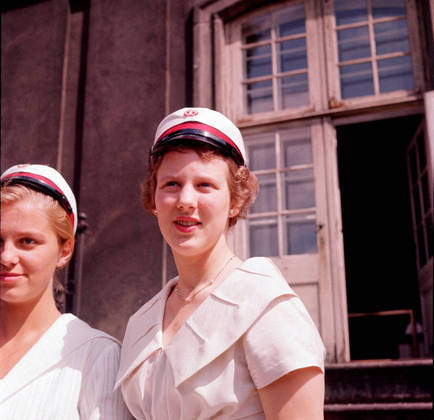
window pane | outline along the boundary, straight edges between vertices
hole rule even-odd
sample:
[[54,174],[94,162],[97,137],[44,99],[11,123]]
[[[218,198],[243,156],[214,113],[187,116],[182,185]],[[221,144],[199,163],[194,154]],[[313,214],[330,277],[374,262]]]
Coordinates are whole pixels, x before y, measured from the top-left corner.
[[405,4],[405,0],[371,0],[373,16],[375,20],[376,19],[386,17],[400,16],[406,14]]
[[336,21],[336,25],[342,25],[357,22],[366,21],[368,17],[367,12],[366,0],[354,0],[350,1],[346,0],[334,0],[334,6]]
[[[253,171],[268,169],[272,169],[276,167],[275,156],[275,145],[272,136],[269,141],[265,141],[262,143],[248,144],[249,169]],[[270,136],[264,133],[263,137],[268,137]],[[246,137],[247,143],[250,138]]]
[[378,61],[378,65],[380,86],[380,93],[388,92],[401,89],[406,90],[413,90],[413,77],[412,73],[411,60],[409,56],[404,56],[388,59]]
[[278,44],[279,56],[278,54],[279,64],[280,62],[279,68],[280,72],[286,72],[294,70],[305,69],[307,68],[306,47],[306,40],[307,39],[303,38],[282,42]]
[[309,135],[309,131],[305,128],[300,130],[293,130],[281,133],[281,138],[282,142],[281,149],[282,162],[281,167],[287,168],[292,166],[312,163],[312,152],[311,141]]
[[278,37],[284,37],[299,34],[305,32],[305,13],[304,4],[300,3],[289,7],[284,10],[279,12],[276,16],[277,34]]
[[283,175],[283,201],[282,205],[284,209],[293,210],[315,207],[314,182],[312,169],[307,169],[305,170],[297,170],[288,172]]
[[273,110],[272,87],[272,80],[266,80],[260,82],[250,83],[246,85],[247,107],[248,113],[266,112]]
[[271,36],[271,31],[269,19],[269,15],[263,16],[250,20],[242,25],[242,36],[245,44],[254,43],[270,40]]
[[369,57],[371,56],[371,52],[368,27],[366,26],[361,26],[361,27],[339,30],[337,33],[339,58],[339,62]]
[[271,56],[271,45],[266,45],[268,46],[257,47],[245,50],[245,78],[250,78],[271,75],[272,71]]
[[276,194],[276,179],[274,174],[267,174],[265,175],[257,175],[258,180],[259,184],[259,190],[258,195],[254,203],[251,207],[250,212],[253,213],[259,213],[277,211]]
[[278,250],[277,227],[277,222],[276,218],[269,218],[265,219],[257,219],[249,221],[249,231],[250,253],[250,257],[261,256],[278,256]]
[[317,253],[316,227],[316,223],[313,215],[308,215],[306,216],[292,216],[286,217],[285,224],[286,222],[286,230],[287,254],[294,254]]
[[366,63],[354,64],[340,67],[341,91],[341,95],[343,99],[350,98],[370,95],[374,94],[374,91],[371,62]]
[[407,21],[403,19],[397,21],[387,22],[374,25],[374,29],[376,44],[376,50],[378,55],[396,52],[409,52],[410,48],[408,36],[408,30]]
[[280,109],[285,109],[309,104],[309,97],[308,86],[307,73],[284,77],[279,79],[280,105]]

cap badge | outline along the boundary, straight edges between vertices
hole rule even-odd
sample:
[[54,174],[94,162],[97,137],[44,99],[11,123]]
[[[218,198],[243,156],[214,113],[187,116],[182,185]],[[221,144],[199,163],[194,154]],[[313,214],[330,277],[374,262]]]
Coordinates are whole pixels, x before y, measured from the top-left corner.
[[184,113],[184,116],[187,117],[192,117],[197,115],[198,113],[198,111],[191,109],[190,110],[186,110]]

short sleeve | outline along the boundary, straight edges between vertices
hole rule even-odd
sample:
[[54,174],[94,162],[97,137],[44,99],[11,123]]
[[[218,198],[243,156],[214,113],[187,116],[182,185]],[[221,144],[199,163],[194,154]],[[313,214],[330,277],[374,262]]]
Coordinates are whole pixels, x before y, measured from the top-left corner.
[[123,401],[121,393],[119,389],[114,391],[115,380],[119,364],[120,350],[119,344],[113,340],[106,338],[98,338],[91,341],[88,357],[86,370],[82,373],[83,380],[79,403],[80,418],[91,420],[108,419],[117,419],[121,420],[132,419]]
[[252,378],[257,388],[263,388],[286,374],[297,369],[309,367],[317,367],[324,372],[324,361],[325,349],[317,329],[300,299],[296,296],[285,295],[274,299],[243,336],[243,344],[248,367]]

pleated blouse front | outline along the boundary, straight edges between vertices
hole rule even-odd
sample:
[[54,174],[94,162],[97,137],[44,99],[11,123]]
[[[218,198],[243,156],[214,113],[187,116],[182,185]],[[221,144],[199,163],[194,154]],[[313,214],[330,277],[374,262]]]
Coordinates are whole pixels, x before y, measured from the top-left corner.
[[129,321],[123,345],[117,383],[121,387],[125,402],[136,419],[178,420],[197,419],[265,419],[257,390],[271,383],[292,370],[315,365],[323,370],[324,349],[321,339],[315,326],[302,303],[269,259],[254,258],[244,262],[218,286],[196,310],[178,331],[167,346],[163,347],[162,334],[162,324],[167,297],[176,280],[172,280],[163,290],[141,308]]
[[87,324],[71,314],[63,314],[54,323],[0,382],[0,419],[9,420],[37,419],[50,420],[76,420],[81,419],[92,420],[109,419],[124,420],[131,418],[119,392],[112,392],[119,363],[120,346],[118,341],[101,331],[92,328]]

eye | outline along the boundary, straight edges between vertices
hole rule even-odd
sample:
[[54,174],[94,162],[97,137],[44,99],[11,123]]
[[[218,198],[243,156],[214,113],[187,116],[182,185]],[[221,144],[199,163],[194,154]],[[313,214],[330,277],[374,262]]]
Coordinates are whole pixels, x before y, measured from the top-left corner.
[[37,243],[36,242],[33,238],[28,237],[24,237],[20,239],[20,243],[24,246],[31,246]]

